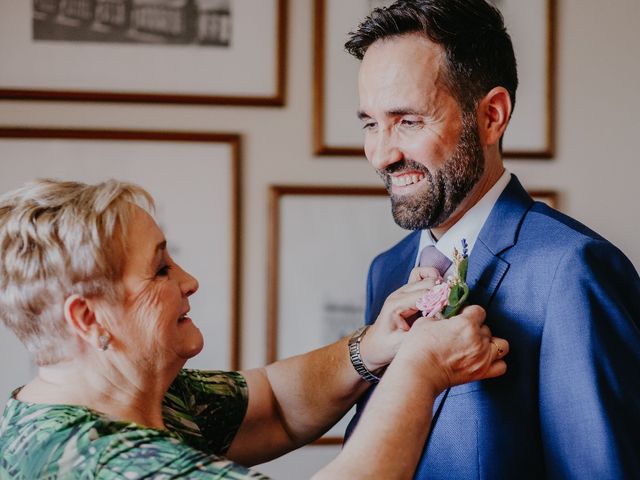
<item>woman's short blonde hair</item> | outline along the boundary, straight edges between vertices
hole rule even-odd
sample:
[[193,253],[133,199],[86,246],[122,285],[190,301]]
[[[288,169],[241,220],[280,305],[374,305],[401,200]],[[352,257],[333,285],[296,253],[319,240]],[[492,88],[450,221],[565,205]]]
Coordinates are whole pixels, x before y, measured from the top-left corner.
[[115,302],[121,294],[118,285],[124,261],[126,231],[133,204],[148,211],[153,209],[153,200],[145,190],[134,184],[111,180],[94,185],[77,182],[46,179],[31,182],[18,189],[0,196],[0,317],[7,327],[17,335],[40,365],[56,363],[68,357],[68,343],[71,337],[63,315],[64,300],[72,293],[88,297],[102,296]]

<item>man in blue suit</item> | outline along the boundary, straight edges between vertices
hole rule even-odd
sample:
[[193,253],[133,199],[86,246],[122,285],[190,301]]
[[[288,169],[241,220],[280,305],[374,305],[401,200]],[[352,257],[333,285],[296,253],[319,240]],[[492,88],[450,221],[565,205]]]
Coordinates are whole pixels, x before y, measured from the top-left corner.
[[[389,8],[376,10],[352,34],[345,48],[362,61],[359,75],[360,113],[365,133],[365,153],[389,190],[395,222],[415,232],[373,260],[368,276],[366,324],[374,322],[386,297],[406,281],[425,247],[434,246],[448,258],[464,238],[470,247],[468,276],[471,302],[485,307],[490,330],[511,343],[506,376],[451,388],[436,401],[432,426],[415,478],[439,479],[574,478],[605,479],[640,478],[640,317],[640,280],[634,267],[616,247],[586,227],[529,197],[515,176],[504,170],[500,145],[515,103],[517,83],[516,65],[511,41],[499,12],[483,0],[400,0]],[[369,398],[365,395],[351,424],[352,429]]]

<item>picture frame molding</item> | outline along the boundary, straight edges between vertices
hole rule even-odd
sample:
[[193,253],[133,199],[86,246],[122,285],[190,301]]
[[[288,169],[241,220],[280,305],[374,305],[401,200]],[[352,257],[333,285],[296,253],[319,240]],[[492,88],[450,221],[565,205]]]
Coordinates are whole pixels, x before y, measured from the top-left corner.
[[114,103],[132,103],[153,104],[162,103],[171,104],[269,107],[282,107],[286,104],[287,74],[287,56],[288,0],[276,0],[277,15],[276,30],[276,65],[274,65],[275,85],[275,92],[268,96],[241,95],[169,93],[121,92],[111,92],[99,90],[85,90],[81,91],[52,89],[32,89],[0,88],[0,100],[23,100],[80,102],[84,101]]

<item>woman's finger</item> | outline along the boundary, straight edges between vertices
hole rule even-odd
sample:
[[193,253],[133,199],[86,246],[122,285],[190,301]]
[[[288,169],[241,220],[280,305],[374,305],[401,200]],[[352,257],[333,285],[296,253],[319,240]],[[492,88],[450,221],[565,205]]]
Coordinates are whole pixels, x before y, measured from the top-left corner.
[[507,363],[503,360],[497,360],[490,365],[488,369],[483,376],[483,378],[491,378],[498,377],[506,373],[507,369]]
[[416,267],[411,271],[408,282],[409,284],[425,279],[425,278],[442,279],[442,278],[438,270],[432,267]]
[[427,290],[431,289],[435,285],[442,282],[441,278],[425,277],[425,278],[417,281],[413,283],[408,283],[396,291],[399,292],[409,292],[421,290]]
[[491,337],[490,343],[492,349],[492,353],[494,361],[503,359],[508,353],[509,351],[509,345],[507,341],[501,338],[495,337]]

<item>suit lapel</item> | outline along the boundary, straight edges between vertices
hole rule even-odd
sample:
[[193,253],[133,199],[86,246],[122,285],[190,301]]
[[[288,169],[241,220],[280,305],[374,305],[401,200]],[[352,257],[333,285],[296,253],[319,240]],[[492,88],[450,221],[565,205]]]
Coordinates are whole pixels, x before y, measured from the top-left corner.
[[470,288],[470,303],[481,304],[485,309],[489,307],[497,288],[509,267],[509,263],[502,258],[502,253],[515,245],[523,218],[533,203],[531,198],[518,181],[514,175],[494,206],[487,220],[481,230],[469,258],[469,267],[467,275],[467,282]]
[[[469,258],[469,265],[467,275],[467,283],[470,289],[469,304],[478,304],[488,309],[503,278],[509,268],[509,263],[501,258],[501,254],[516,244],[520,227],[526,213],[534,202],[524,189],[516,177],[512,175],[512,178],[494,206],[477,239]],[[433,420],[434,425],[449,393],[449,389],[437,398],[434,407],[435,416]],[[457,386],[450,389],[458,393],[475,388],[474,383]]]
[[[380,272],[379,284],[383,288],[373,297],[378,304],[373,306],[372,311],[376,312],[380,311],[384,302],[390,294],[406,283],[414,266],[417,255],[417,250],[419,245],[420,231],[415,231],[405,238],[405,240],[399,246],[393,257],[384,266],[384,270]],[[374,317],[371,321],[375,321]]]

